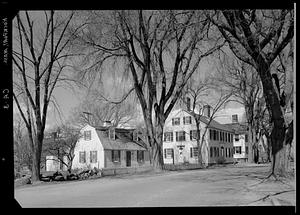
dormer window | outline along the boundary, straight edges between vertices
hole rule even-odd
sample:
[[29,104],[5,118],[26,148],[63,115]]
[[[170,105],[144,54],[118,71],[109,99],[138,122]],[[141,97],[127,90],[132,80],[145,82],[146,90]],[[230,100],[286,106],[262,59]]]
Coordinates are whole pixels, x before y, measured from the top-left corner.
[[140,141],[140,139],[137,131],[133,131],[132,136],[132,140],[135,141]]
[[238,123],[238,115],[236,114],[234,115],[232,115],[232,123]]
[[84,140],[91,140],[91,131],[90,130],[88,131],[84,131]]

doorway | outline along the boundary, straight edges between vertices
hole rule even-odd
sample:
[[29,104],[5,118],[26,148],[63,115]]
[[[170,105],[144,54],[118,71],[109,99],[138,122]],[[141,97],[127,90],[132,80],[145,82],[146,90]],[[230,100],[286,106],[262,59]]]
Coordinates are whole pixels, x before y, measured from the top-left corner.
[[126,151],[126,165],[127,167],[131,166],[131,151]]

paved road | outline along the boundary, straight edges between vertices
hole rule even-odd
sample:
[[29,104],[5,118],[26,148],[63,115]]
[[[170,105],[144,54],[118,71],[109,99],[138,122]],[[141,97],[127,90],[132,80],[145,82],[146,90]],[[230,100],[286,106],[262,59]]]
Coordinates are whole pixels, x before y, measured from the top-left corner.
[[[15,197],[22,207],[159,207],[182,206],[227,206],[248,205],[262,196],[248,190],[249,185],[256,183],[261,175],[266,175],[268,168],[264,167],[245,167],[241,168],[235,167],[220,168],[201,170],[194,170],[179,172],[170,172],[157,174],[139,175],[131,176],[107,177],[94,180],[68,182],[57,184],[51,184],[28,187],[17,188],[15,191]],[[262,204],[270,205],[271,201],[266,201]]]

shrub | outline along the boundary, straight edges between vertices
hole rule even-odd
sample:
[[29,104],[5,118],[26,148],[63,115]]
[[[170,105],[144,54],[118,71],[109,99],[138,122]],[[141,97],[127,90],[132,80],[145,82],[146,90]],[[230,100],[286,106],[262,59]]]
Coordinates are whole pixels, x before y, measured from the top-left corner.
[[226,161],[224,157],[220,157],[216,159],[217,164],[225,164],[225,160]]

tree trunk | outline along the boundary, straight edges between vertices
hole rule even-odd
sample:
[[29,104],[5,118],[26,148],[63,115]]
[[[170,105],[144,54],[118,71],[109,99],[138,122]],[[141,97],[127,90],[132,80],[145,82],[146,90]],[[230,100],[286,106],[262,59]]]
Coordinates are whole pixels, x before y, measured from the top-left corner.
[[286,166],[288,165],[283,163],[287,162],[285,154],[285,148],[284,144],[285,140],[285,120],[282,108],[280,104],[280,93],[277,89],[273,81],[270,70],[270,66],[266,63],[264,58],[260,54],[257,58],[256,63],[258,67],[257,71],[258,71],[263,87],[263,91],[268,111],[271,117],[271,120],[273,124],[273,128],[271,133],[272,153],[272,158],[271,173],[278,174],[282,176],[286,173]]
[[284,144],[284,146],[274,155],[272,155],[272,165],[271,173],[272,173],[277,176],[281,176],[285,177],[291,170],[291,165],[288,159],[289,149],[290,151],[290,145],[288,144]]
[[253,163],[253,138],[254,140],[252,130],[252,126],[249,126],[249,129],[248,134],[249,132],[248,136],[249,134],[248,149],[248,161],[249,163]]
[[[201,143],[200,134],[200,124],[199,120],[195,120],[196,122],[196,127],[197,137],[196,135],[197,139],[196,138],[197,142],[198,156],[198,164],[201,164],[201,166],[203,165],[202,150],[203,140]],[[193,118],[196,119],[196,117]]]
[[161,120],[156,120],[157,124],[156,122],[155,136],[150,135],[153,133],[149,132],[149,135],[152,147],[151,148],[151,155],[152,165],[156,171],[157,169],[158,171],[163,169],[163,132],[164,122]]
[[40,157],[37,152],[37,151],[36,149],[33,153],[32,166],[32,170],[31,181],[39,181],[40,179]]
[[41,156],[42,148],[43,134],[37,129],[38,130],[36,139],[36,143],[35,143],[33,152],[32,167],[32,173],[31,180],[34,181],[39,181],[40,179],[40,168]]
[[67,170],[69,174],[71,174],[72,168],[72,163],[73,162],[69,161],[67,166]]

